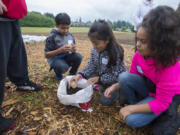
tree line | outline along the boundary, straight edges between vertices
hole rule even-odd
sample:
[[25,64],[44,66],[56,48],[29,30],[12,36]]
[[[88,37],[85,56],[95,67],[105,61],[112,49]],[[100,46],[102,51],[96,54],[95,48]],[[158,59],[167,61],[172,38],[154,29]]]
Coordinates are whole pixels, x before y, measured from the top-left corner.
[[[21,26],[26,27],[54,27],[54,20],[55,16],[51,13],[47,13],[41,14],[40,12],[32,11],[33,12],[28,12],[27,16],[24,18],[20,20],[20,22]],[[128,29],[132,31],[133,29],[133,25],[130,23],[126,21],[120,21],[122,20],[114,21],[106,20],[111,26],[113,29],[114,30],[127,31]],[[74,27],[89,27],[91,26],[93,22],[91,21],[82,21],[81,17],[75,21],[72,21],[71,26]],[[96,21],[95,19],[94,21]]]
[[54,21],[53,17],[55,16],[49,16],[49,14],[42,14],[38,12],[32,11],[33,12],[28,12],[27,16],[20,20],[20,22],[21,26],[26,27],[53,27],[54,25]]

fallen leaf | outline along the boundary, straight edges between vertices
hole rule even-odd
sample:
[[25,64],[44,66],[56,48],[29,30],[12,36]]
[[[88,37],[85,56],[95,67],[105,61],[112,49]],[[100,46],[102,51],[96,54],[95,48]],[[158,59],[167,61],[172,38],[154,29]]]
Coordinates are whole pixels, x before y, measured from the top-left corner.
[[38,111],[33,111],[29,114],[34,115],[38,114]]
[[11,107],[7,112],[5,115],[6,116],[7,116],[11,113],[14,108],[15,107]]
[[3,102],[2,107],[3,107],[14,104],[20,101],[18,100],[20,99],[10,99],[8,100]]
[[32,120],[37,121],[42,120],[42,117],[36,117]]

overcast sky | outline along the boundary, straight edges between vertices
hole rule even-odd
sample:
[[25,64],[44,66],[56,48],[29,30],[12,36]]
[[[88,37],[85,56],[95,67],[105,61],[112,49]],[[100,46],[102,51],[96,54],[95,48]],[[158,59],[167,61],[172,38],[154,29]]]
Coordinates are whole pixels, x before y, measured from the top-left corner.
[[[87,21],[89,20],[93,21],[95,19],[108,19],[112,21],[121,20],[131,21],[131,18],[132,14],[137,6],[139,1],[142,1],[140,0],[26,0],[29,12],[30,11],[37,11],[43,13],[49,12],[54,14],[55,15],[60,12],[64,12],[68,13],[73,21],[74,21],[81,17],[83,21]],[[167,5],[175,9],[178,7],[178,2],[179,4],[180,0],[155,0],[156,4],[161,5]]]

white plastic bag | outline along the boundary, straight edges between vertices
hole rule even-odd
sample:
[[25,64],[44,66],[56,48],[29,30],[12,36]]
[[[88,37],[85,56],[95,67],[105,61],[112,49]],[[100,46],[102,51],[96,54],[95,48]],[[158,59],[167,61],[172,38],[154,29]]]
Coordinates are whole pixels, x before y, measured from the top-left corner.
[[70,86],[66,84],[70,82],[70,81],[73,76],[68,76],[62,80],[61,81],[58,88],[57,95],[60,102],[65,105],[70,105],[75,106],[80,108],[84,111],[90,111],[91,113],[92,109],[90,107],[90,101],[92,97],[93,93],[93,88],[92,84],[88,83],[89,82],[85,79],[80,79],[77,84],[78,89],[79,88],[82,88],[82,90],[80,90],[74,94],[70,95],[67,94],[67,88],[68,90],[67,86]]

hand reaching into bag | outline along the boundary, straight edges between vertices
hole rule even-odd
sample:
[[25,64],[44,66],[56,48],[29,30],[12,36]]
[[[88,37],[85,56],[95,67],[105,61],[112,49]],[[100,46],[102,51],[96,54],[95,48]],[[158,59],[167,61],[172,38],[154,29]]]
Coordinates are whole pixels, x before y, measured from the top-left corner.
[[70,85],[73,89],[74,86],[74,88],[78,86],[77,85],[78,80],[82,78],[83,77],[79,74],[77,74],[77,75],[72,77],[70,81]]

